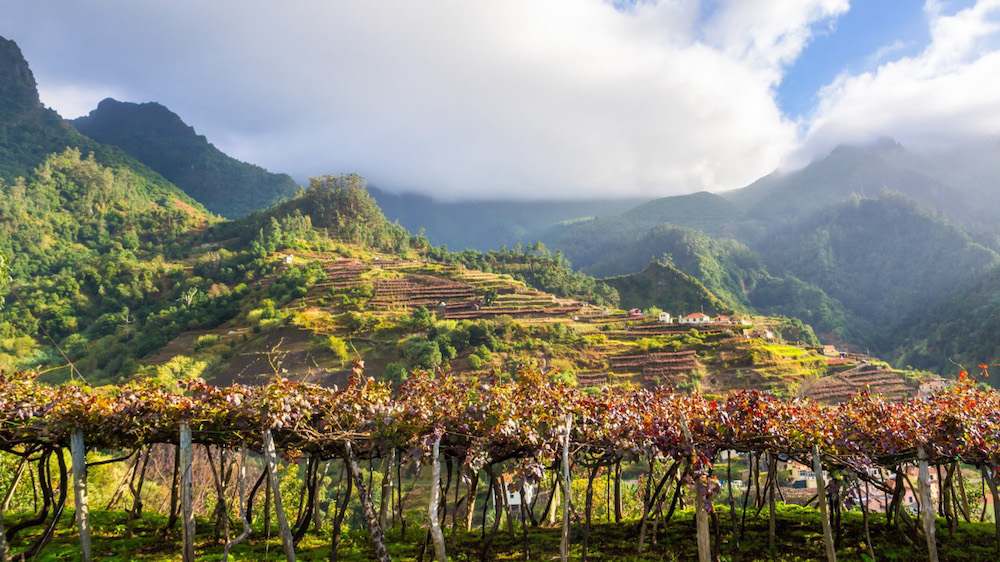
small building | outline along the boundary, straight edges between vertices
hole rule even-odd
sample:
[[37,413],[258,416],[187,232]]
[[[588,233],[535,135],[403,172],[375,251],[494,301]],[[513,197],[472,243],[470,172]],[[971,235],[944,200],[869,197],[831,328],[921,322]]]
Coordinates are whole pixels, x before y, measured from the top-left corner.
[[637,308],[633,308],[628,311],[628,316],[631,317],[642,317],[643,315],[642,311]]
[[792,460],[778,461],[776,467],[779,472],[787,471],[789,477],[790,487],[804,489],[813,489],[817,488],[817,481],[815,473],[812,468]]
[[698,324],[709,323],[712,321],[712,317],[699,312],[695,312],[697,313],[692,313],[679,319],[678,322],[682,324]]
[[[503,474],[501,477],[501,485],[506,494],[507,505],[514,516],[519,518],[521,505],[521,494],[515,483],[516,479],[516,474]],[[524,491],[524,499],[529,504],[533,500],[535,491],[534,486],[526,483],[522,483]]]
[[721,315],[716,318],[715,319],[714,321],[718,323],[732,323],[732,319],[728,316]]
[[931,396],[946,388],[947,384],[944,379],[938,377],[934,377],[921,381],[917,395],[918,398]]
[[293,263],[293,256],[291,255],[285,255],[283,259],[284,264],[285,264],[289,265]]
[[666,312],[660,312],[658,318],[661,323],[668,323],[668,324],[672,322],[672,318],[670,314]]
[[824,345],[822,352],[824,356],[831,357],[839,357],[840,353],[839,352],[834,345]]

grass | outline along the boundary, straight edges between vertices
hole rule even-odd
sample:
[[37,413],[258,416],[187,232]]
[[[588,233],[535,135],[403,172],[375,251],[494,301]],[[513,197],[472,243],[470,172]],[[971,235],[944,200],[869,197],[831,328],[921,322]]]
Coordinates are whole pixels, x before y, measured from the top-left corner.
[[[595,524],[590,538],[589,559],[632,562],[697,560],[697,551],[693,511],[678,511],[668,524],[660,526],[655,538],[650,534],[642,555],[637,553],[638,525],[635,520],[618,524],[603,522]],[[768,549],[768,522],[765,510],[757,520],[748,512],[746,531],[740,543],[742,560],[767,560],[793,562],[825,559],[819,514],[813,509],[779,503],[775,549]],[[149,515],[136,523],[131,537],[127,537],[125,515],[121,512],[94,511],[92,515],[94,559],[112,562],[138,561],[161,562],[180,560],[180,528],[164,537],[159,533],[166,519],[159,515]],[[939,554],[942,561],[984,561],[997,559],[992,523],[961,523],[953,537],[940,519],[937,528]],[[912,544],[897,529],[886,529],[882,514],[872,514],[871,529],[876,559],[882,561],[927,561],[925,541],[919,537],[910,537]],[[426,536],[426,530],[418,524],[420,516],[414,513],[403,537],[398,525],[386,533],[392,560],[417,560]],[[868,560],[860,512],[844,512],[842,534],[837,551],[838,560]],[[79,560],[79,548],[75,528],[70,526],[70,514],[66,514],[53,539],[37,559],[44,561]],[[284,559],[277,533],[272,531],[269,541],[257,535],[236,547],[230,559],[236,561],[267,561]],[[450,519],[445,529],[450,560],[479,560],[479,551],[483,543],[480,527],[451,536]],[[559,527],[529,528],[528,549],[531,560],[550,560],[558,557],[560,538]],[[503,523],[493,544],[491,560],[501,561],[526,559],[521,527],[516,525],[512,536]],[[340,550],[340,559],[351,562],[372,560],[372,555],[364,530],[356,529],[345,533]],[[328,529],[320,533],[310,532],[296,549],[298,560],[315,561],[328,559],[330,538]],[[197,560],[221,560],[223,545],[212,540],[212,524],[199,518],[196,546]],[[728,509],[718,506],[720,529],[718,540],[721,561],[732,560],[731,526]],[[571,559],[580,560],[583,526],[574,524],[571,531]],[[28,537],[19,537],[14,546],[15,551],[24,547]],[[424,560],[433,559],[432,547],[428,545]]]

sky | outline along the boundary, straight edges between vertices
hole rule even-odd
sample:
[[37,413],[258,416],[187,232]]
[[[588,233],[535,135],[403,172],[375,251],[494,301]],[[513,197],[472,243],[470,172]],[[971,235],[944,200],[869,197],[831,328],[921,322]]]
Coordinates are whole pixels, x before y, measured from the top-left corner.
[[426,194],[441,199],[540,199],[661,196],[739,188],[777,169],[792,169],[825,154],[840,143],[863,144],[887,135],[916,150],[938,150],[968,143],[1000,141],[1000,0],[475,0],[296,0],[292,2],[241,0],[138,2],[131,0],[0,0],[0,35],[17,42],[33,70],[43,103],[70,119],[90,112],[105,96],[128,102],[161,102],[227,154],[300,180],[323,174],[358,173],[385,190]]

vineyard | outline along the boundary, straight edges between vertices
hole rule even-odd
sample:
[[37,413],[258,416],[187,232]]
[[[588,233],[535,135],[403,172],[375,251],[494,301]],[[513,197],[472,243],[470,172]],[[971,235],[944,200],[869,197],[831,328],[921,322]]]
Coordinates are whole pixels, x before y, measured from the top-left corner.
[[[179,516],[184,538],[183,559],[194,560],[194,520],[191,510],[192,446],[205,445],[220,501],[213,516],[225,530],[224,557],[252,532],[250,505],[263,494],[275,510],[286,560],[296,559],[295,547],[316,514],[302,511],[292,524],[285,519],[277,476],[278,454],[287,459],[302,459],[306,467],[300,504],[311,510],[318,493],[320,462],[340,460],[354,485],[375,560],[389,560],[384,533],[403,513],[399,466],[413,461],[430,467],[429,497],[423,508],[429,547],[441,561],[447,550],[442,528],[470,525],[481,481],[495,506],[508,506],[510,493],[521,493],[520,514],[526,542],[531,528],[562,521],[564,554],[573,528],[583,560],[591,546],[597,474],[615,475],[616,519],[620,520],[622,466],[646,467],[634,548],[640,553],[672,516],[678,503],[694,506],[699,557],[705,561],[720,553],[739,557],[740,512],[769,510],[771,542],[783,540],[774,534],[777,461],[795,461],[815,469],[824,548],[832,560],[840,536],[845,498],[878,493],[887,496],[884,525],[925,542],[929,558],[937,560],[936,514],[950,527],[976,518],[989,504],[1000,510],[997,487],[1000,458],[1000,393],[979,389],[967,375],[927,400],[895,401],[863,391],[838,406],[825,407],[809,401],[781,400],[760,392],[736,392],[714,400],[664,389],[584,393],[535,372],[520,372],[515,379],[474,380],[415,373],[395,389],[365,377],[359,362],[347,387],[340,389],[276,379],[266,385],[215,387],[195,379],[174,390],[150,382],[96,389],[76,384],[46,386],[27,373],[0,375],[0,449],[32,465],[40,504],[38,512],[3,521],[0,546],[22,560],[38,555],[51,539],[72,489],[83,559],[90,559],[86,451],[129,451],[165,444],[176,446],[171,513]],[[232,482],[233,459],[244,458],[249,450],[263,455],[267,465],[258,477],[248,479],[245,461]],[[961,473],[975,468],[990,491],[975,505]],[[503,517],[496,516],[487,530],[485,517],[479,557],[488,560]],[[751,460],[748,479],[733,492],[732,462],[738,455]],[[571,472],[587,480],[583,504],[569,504]],[[338,538],[350,492],[328,508]],[[524,501],[527,490],[547,491],[545,506]],[[919,497],[919,517],[914,518],[902,501],[908,494]],[[228,533],[231,518],[245,530],[237,538]],[[937,470],[937,499],[932,498],[929,473]],[[720,529],[720,513],[728,512],[732,529]],[[26,542],[23,534],[34,527],[43,529]],[[870,537],[869,512],[864,511],[864,532]],[[375,485],[382,487],[378,506],[372,498]],[[366,459],[373,469],[366,474],[358,464]],[[131,487],[144,485],[133,473]],[[917,484],[908,477],[917,465]],[[760,466],[769,467],[761,484]]]
[[852,395],[866,388],[885,396],[901,398],[913,395],[914,389],[903,384],[898,374],[894,371],[878,367],[874,365],[864,365],[820,380],[805,394],[808,398],[820,402],[839,402],[847,399]]

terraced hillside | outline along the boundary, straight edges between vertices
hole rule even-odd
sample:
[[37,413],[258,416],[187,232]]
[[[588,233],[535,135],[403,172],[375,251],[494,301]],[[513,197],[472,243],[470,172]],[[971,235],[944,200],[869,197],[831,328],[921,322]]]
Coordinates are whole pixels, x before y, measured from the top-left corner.
[[844,401],[851,395],[859,392],[866,388],[872,392],[899,399],[903,399],[916,396],[917,390],[897,371],[873,364],[864,364],[846,371],[821,379],[804,392],[804,396],[816,401],[830,403],[836,403]]
[[[790,397],[808,390],[819,400],[841,400],[877,373],[887,390],[905,397],[903,377],[885,369],[874,371],[861,360],[835,360],[822,356],[816,348],[780,339],[781,319],[755,317],[748,323],[714,322],[698,325],[667,323],[653,317],[544,293],[508,275],[469,269],[460,264],[436,262],[417,253],[404,256],[380,253],[358,246],[339,244],[332,250],[298,250],[272,255],[277,271],[251,288],[262,302],[220,328],[185,333],[168,346],[174,358],[150,357],[149,363],[201,362],[209,366],[204,373],[219,382],[263,380],[277,374],[333,384],[346,382],[348,362],[356,355],[366,360],[368,374],[397,381],[413,369],[439,369],[476,377],[505,376],[524,367],[539,368],[598,392],[603,387],[653,387],[668,385],[681,390],[714,393],[732,389],[759,388]],[[273,286],[287,287],[290,278],[302,283],[285,302],[268,302]]]

